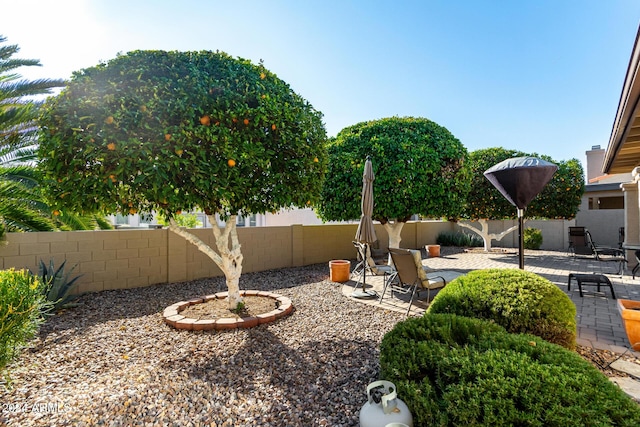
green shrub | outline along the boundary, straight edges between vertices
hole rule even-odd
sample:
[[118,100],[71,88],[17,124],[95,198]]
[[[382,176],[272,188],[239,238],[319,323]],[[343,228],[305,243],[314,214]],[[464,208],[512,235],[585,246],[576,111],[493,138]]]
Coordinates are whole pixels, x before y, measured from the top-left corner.
[[460,232],[460,231],[445,231],[439,233],[436,239],[437,244],[444,246],[467,247],[480,247],[484,246],[484,242],[482,238],[476,234]]
[[539,275],[521,270],[507,269],[489,269],[473,271],[452,281],[436,295],[426,313],[448,313],[491,320],[513,333],[529,333],[540,337],[548,341],[570,349],[574,348],[576,336],[576,308],[568,296],[552,283]]
[[65,271],[66,260],[56,269],[54,266],[54,261],[51,259],[48,266],[40,259],[39,270],[39,277],[43,285],[43,293],[48,301],[50,302],[54,311],[69,306],[71,301],[78,296],[71,293],[77,285],[76,282],[81,276],[69,277],[77,265],[74,265],[70,270]]
[[443,314],[432,314],[398,323],[382,340],[380,362],[382,378],[393,382],[397,388],[398,395],[409,407],[413,415],[415,426],[471,425],[476,426],[640,426],[640,407],[596,369],[577,354],[533,336],[507,333],[502,327],[482,320]]
[[527,249],[539,250],[543,242],[543,238],[541,230],[534,228],[529,227],[524,229],[524,237],[523,235],[524,243],[524,248]]
[[4,370],[5,366],[16,356],[27,341],[33,337],[42,321],[42,312],[49,308],[44,298],[42,283],[27,270],[10,270],[0,270],[0,371]]
[[[198,216],[194,213],[183,213],[174,217],[174,218],[178,226],[189,228],[193,228],[202,227],[202,221],[198,220]],[[157,223],[164,226],[169,226],[170,224],[168,220],[161,214],[157,214],[156,219]]]

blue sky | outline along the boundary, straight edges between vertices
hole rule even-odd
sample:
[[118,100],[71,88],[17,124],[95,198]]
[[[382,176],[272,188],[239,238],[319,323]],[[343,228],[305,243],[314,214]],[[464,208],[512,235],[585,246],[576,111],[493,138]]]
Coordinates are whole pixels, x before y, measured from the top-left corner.
[[43,66],[35,70],[27,68],[19,70],[25,77],[69,77],[73,71],[114,58],[117,53],[140,49],[185,50],[218,50],[263,63],[324,114],[328,136],[335,136],[342,128],[359,122],[393,116],[426,117],[449,129],[470,150],[498,146],[549,155],[558,160],[577,158],[584,162],[585,151],[598,144],[605,148],[609,138],[628,62],[640,19],[640,2],[636,0],[475,0],[446,1],[250,0],[219,1],[39,0],[0,0],[0,33],[22,48],[19,57],[40,59]]

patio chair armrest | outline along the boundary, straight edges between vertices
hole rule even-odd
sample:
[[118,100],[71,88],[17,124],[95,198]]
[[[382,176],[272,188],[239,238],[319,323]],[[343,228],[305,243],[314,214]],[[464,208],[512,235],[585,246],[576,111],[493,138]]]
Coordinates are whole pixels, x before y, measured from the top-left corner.
[[596,252],[601,255],[614,256],[624,257],[625,253],[624,254],[624,250],[616,248],[606,247],[596,247]]

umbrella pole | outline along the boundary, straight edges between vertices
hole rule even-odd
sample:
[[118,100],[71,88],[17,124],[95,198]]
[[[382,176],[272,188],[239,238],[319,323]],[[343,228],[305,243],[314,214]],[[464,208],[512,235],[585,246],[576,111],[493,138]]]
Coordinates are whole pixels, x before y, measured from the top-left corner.
[[365,243],[364,248],[364,255],[363,274],[363,278],[362,289],[363,293],[366,293],[366,274],[367,264],[368,248],[368,244]]
[[524,270],[524,235],[523,231],[524,219],[524,214],[523,216],[524,210],[519,208],[517,210],[518,214],[519,230],[519,268]]

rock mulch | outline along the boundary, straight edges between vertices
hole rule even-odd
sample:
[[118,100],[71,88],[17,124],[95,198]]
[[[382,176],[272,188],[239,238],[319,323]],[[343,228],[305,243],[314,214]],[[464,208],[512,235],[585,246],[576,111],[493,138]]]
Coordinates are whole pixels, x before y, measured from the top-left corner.
[[[382,338],[405,315],[353,302],[343,296],[339,285],[328,280],[328,267],[325,263],[306,267],[243,274],[240,288],[274,291],[291,299],[295,308],[290,316],[254,328],[225,331],[197,331],[177,330],[164,323],[162,312],[170,304],[223,290],[225,279],[219,278],[92,294],[81,297],[79,307],[54,316],[42,328],[39,336],[10,369],[12,384],[8,390],[0,381],[0,425],[17,426],[256,426],[357,426],[359,409],[365,401],[365,386],[378,378],[379,345]],[[606,366],[616,358],[638,364],[640,360],[631,356],[578,347],[578,352],[610,377],[619,376],[621,372]]]
[[242,275],[241,288],[274,291],[291,299],[296,309],[290,316],[254,328],[225,331],[195,331],[177,330],[164,323],[162,316],[164,308],[178,301],[212,293],[224,287],[224,279],[218,278],[85,295],[79,300],[80,306],[53,317],[41,329],[40,336],[11,368],[12,389],[0,385],[0,425],[19,426],[154,426],[158,425],[177,426],[358,426],[358,412],[365,400],[365,386],[378,378],[379,344],[385,333],[405,317],[401,314],[354,303],[343,297],[339,285],[329,281],[327,264]]

